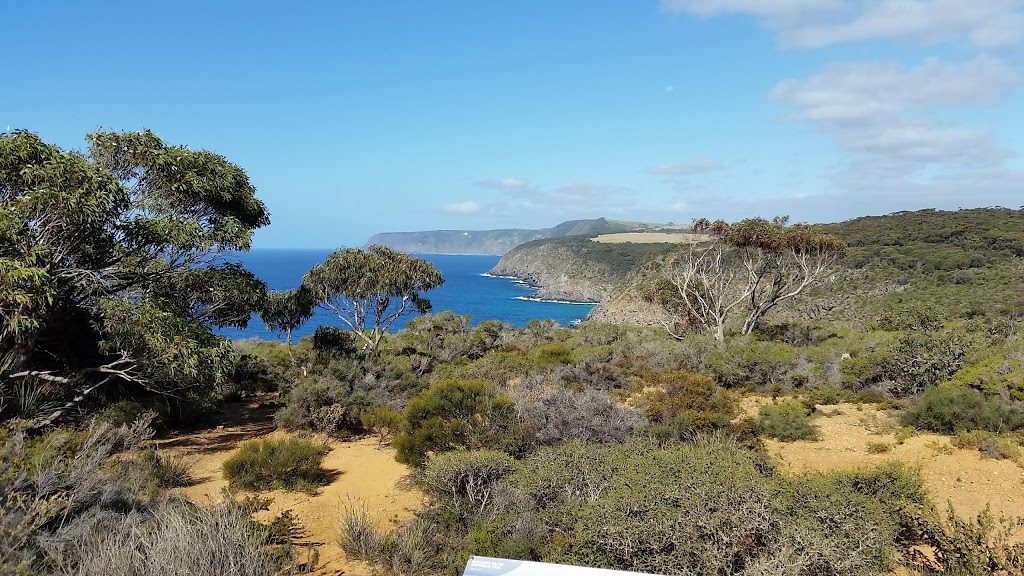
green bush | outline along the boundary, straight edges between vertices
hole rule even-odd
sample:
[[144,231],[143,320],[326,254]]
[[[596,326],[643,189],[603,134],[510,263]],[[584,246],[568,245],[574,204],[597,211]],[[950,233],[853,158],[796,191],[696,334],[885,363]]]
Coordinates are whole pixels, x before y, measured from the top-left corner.
[[960,336],[956,334],[911,333],[899,339],[894,348],[886,373],[892,381],[891,392],[897,397],[904,397],[916,395],[927,388],[949,380],[964,364],[966,345]]
[[647,395],[644,413],[652,423],[672,426],[687,434],[727,427],[739,411],[734,396],[719,386],[710,378],[680,370],[659,375],[658,387]]
[[367,384],[378,384],[373,377],[358,382],[344,374],[345,379],[335,379],[326,374],[300,381],[289,393],[286,406],[275,414],[275,421],[279,426],[291,430],[312,430],[334,436],[342,437],[363,431],[363,427],[360,415],[378,405],[386,398],[391,395],[383,386],[375,390],[368,388]]
[[758,433],[785,441],[806,440],[814,440],[818,439],[818,433],[811,421],[811,409],[804,404],[793,400],[785,400],[775,404],[767,404],[760,407],[756,422],[756,426]]
[[466,501],[473,507],[483,510],[491,499],[496,484],[516,470],[515,460],[506,454],[488,450],[450,452],[438,455],[427,462],[422,477],[428,492],[437,497],[449,498],[454,502]]
[[996,397],[987,397],[979,391],[962,386],[952,385],[943,385],[927,389],[901,416],[901,421],[904,425],[946,434],[952,434],[960,431],[983,430],[990,431],[1011,430],[1024,425],[1024,418],[1016,407],[1004,404]]
[[993,395],[1006,395],[1017,401],[1024,401],[1024,339],[1015,338],[993,348],[986,349],[985,356],[980,359],[965,366],[953,375],[949,382],[974,388]]
[[462,449],[501,448],[505,447],[513,449],[522,439],[516,437],[514,426],[514,401],[492,383],[477,380],[456,380],[440,382],[411,399],[405,410],[405,422],[402,432],[396,436],[393,443],[397,450],[397,460],[419,467],[425,462],[428,453]]
[[341,548],[350,558],[367,562],[372,562],[378,557],[382,543],[383,537],[379,529],[370,517],[364,501],[350,501],[342,508],[338,541]]
[[884,311],[876,320],[878,327],[887,331],[912,331],[917,330],[932,331],[941,330],[943,323],[943,319],[936,307],[920,302],[910,302],[910,303],[893,306]]
[[230,487],[256,491],[260,490],[281,489],[308,492],[314,492],[316,488],[329,482],[331,474],[321,466],[322,461],[329,451],[328,447],[305,440],[293,438],[268,438],[243,443],[235,454],[223,463],[223,471]]
[[374,434],[378,442],[378,447],[382,447],[390,442],[393,437],[401,428],[403,419],[401,413],[388,406],[377,406],[361,414],[360,419],[364,428]]
[[975,518],[970,520],[962,518],[949,506],[946,517],[942,519],[934,508],[926,508],[917,517],[917,531],[923,541],[935,552],[930,558],[922,559],[930,565],[937,564],[943,574],[961,575],[1024,574],[1024,545],[1020,538],[1021,519],[995,518],[988,507]]
[[539,346],[530,351],[531,356],[536,367],[541,368],[553,365],[559,365],[572,364],[574,361],[572,351],[568,346],[563,343],[552,343]]
[[158,488],[167,489],[188,486],[194,483],[195,479],[192,473],[194,462],[186,458],[159,454],[154,448],[143,451],[137,456],[136,460],[146,477],[150,479]]
[[711,375],[715,381],[727,388],[739,388],[769,390],[774,386],[795,387],[808,381],[808,373],[799,371],[800,363],[806,358],[799,348],[776,342],[768,342],[743,339],[735,339],[727,342],[725,346],[711,351],[704,360],[701,371]]
[[130,425],[141,418],[148,413],[147,418],[152,418],[154,423],[157,423],[156,414],[147,407],[138,402],[129,400],[121,400],[109,406],[100,413],[96,418],[100,421],[105,422],[115,427]]
[[484,380],[504,385],[513,380],[524,376],[532,370],[532,363],[521,350],[505,350],[507,351],[492,352],[464,366],[453,366],[446,371],[447,379],[467,379]]
[[905,526],[898,510],[923,502],[924,492],[919,476],[899,466],[855,473],[805,475],[789,478],[777,473],[766,458],[720,437],[702,437],[689,444],[679,444],[664,450],[643,443],[605,448],[575,442],[551,449],[542,449],[523,462],[511,481],[533,504],[549,532],[540,560],[648,573],[729,576],[737,574],[818,574],[873,575],[887,571]]

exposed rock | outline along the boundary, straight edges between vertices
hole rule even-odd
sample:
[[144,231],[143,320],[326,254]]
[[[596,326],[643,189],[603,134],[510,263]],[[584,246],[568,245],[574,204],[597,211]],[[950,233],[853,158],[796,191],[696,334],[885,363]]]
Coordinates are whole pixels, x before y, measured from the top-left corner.
[[538,288],[536,297],[540,299],[580,302],[602,302],[608,299],[636,265],[651,256],[666,251],[664,244],[605,244],[593,242],[589,238],[573,237],[531,242],[518,247],[506,254],[490,273],[494,275],[518,278]]
[[582,235],[589,236],[636,229],[637,223],[620,222],[600,218],[596,219],[567,221],[551,228],[534,230],[522,229],[506,229],[475,231],[471,230],[436,230],[432,231],[379,233],[370,238],[366,245],[379,244],[407,253],[437,254],[503,255],[517,246],[527,242],[540,239]]

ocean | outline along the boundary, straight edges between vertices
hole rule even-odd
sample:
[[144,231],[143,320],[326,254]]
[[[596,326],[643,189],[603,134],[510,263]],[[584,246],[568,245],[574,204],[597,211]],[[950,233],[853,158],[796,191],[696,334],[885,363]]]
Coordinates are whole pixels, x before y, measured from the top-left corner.
[[[580,304],[536,301],[524,298],[536,290],[512,279],[487,276],[487,272],[501,259],[496,256],[453,255],[417,255],[433,264],[443,275],[445,282],[442,287],[424,294],[432,302],[434,313],[449,310],[460,315],[471,315],[474,326],[484,320],[497,320],[523,328],[531,319],[553,319],[565,327],[581,319],[593,308],[593,304]],[[293,250],[259,249],[236,256],[233,260],[239,261],[265,282],[270,290],[281,290],[298,287],[302,277],[314,264],[321,263],[332,250]],[[283,340],[285,336],[269,332],[259,318],[254,316],[246,329],[221,329],[218,333],[231,339],[258,338]],[[294,341],[311,333],[321,324],[346,328],[332,313],[318,309],[311,320],[293,334]],[[392,325],[392,331],[400,329],[411,316],[402,317]]]

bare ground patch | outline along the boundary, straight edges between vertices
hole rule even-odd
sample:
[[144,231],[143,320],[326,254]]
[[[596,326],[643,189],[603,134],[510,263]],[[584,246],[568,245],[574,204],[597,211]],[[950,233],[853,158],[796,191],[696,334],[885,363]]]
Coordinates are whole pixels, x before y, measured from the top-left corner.
[[[269,510],[260,514],[264,521],[289,509],[301,525],[296,543],[299,548],[299,559],[304,562],[314,548],[320,557],[314,574],[329,575],[370,576],[370,569],[366,564],[347,560],[337,543],[339,512],[341,506],[348,498],[358,498],[364,501],[370,513],[382,528],[390,528],[409,519],[426,504],[425,497],[408,479],[410,468],[395,461],[393,448],[379,449],[375,440],[367,438],[347,442],[329,441],[330,452],[323,461],[323,467],[334,473],[334,481],[313,495],[282,491],[263,492],[259,495],[274,499]],[[157,442],[157,447],[168,454],[188,456],[195,461],[194,472],[197,482],[176,492],[200,504],[217,501],[227,484],[220,467],[236,450],[240,442],[282,432],[275,431],[269,412],[262,414],[253,415],[211,429],[195,431]]]
[[663,233],[651,232],[642,232],[638,233],[616,233],[599,235],[591,240],[602,243],[637,243],[642,244],[665,243],[674,244],[695,243],[709,240],[710,236],[706,234],[694,234],[686,232]]
[[[978,451],[951,448],[949,436],[928,433],[914,435],[899,443],[896,435],[898,431],[891,416],[868,405],[841,404],[821,407],[813,422],[820,432],[820,440],[787,442],[765,439],[766,448],[784,470],[792,472],[833,470],[872,466],[891,461],[898,461],[920,467],[930,496],[942,510],[948,501],[962,518],[972,518],[989,506],[995,516],[1024,517],[1024,470],[1011,460],[983,459]],[[766,399],[749,398],[744,401],[744,409],[752,415]],[[868,451],[871,443],[883,443],[889,446],[888,452],[880,453]]]

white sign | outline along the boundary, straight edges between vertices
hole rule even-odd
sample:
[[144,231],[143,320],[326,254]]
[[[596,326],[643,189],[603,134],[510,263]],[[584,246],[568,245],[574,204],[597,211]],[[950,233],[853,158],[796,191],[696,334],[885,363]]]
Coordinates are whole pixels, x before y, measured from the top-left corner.
[[507,575],[516,576],[658,576],[656,575],[622,571],[543,563],[492,558],[477,556],[471,556],[464,571],[463,576],[503,576]]

